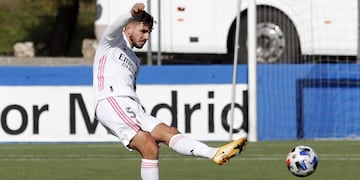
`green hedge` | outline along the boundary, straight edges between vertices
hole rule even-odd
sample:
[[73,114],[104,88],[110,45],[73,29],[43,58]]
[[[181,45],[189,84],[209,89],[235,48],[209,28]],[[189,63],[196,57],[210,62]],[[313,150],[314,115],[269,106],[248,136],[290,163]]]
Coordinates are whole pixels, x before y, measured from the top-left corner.
[[[13,55],[13,46],[16,42],[33,41],[37,52],[37,56],[41,56],[41,52],[49,38],[50,34],[56,15],[56,9],[54,6],[54,1],[48,0],[1,0],[0,5],[0,55]],[[81,57],[81,50],[82,40],[85,38],[95,38],[94,33],[95,9],[95,0],[86,0],[86,2],[80,1],[80,5],[77,26],[73,38],[72,44],[70,48],[69,56],[74,57]]]

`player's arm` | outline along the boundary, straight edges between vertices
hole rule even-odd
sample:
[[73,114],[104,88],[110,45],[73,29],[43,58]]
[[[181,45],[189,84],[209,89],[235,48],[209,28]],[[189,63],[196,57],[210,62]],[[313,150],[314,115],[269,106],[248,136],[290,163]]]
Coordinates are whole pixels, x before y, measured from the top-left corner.
[[105,31],[103,37],[104,39],[105,37],[106,41],[110,41],[114,39],[118,38],[122,36],[122,32],[124,27],[128,21],[131,17],[131,12],[124,14],[120,16],[110,25],[108,27]]
[[122,15],[117,18],[108,28],[104,33],[105,38],[109,41],[118,38],[122,36],[122,32],[124,27],[128,22],[130,18],[137,16],[142,11],[144,11],[145,5],[142,3],[138,3],[134,4],[130,12]]

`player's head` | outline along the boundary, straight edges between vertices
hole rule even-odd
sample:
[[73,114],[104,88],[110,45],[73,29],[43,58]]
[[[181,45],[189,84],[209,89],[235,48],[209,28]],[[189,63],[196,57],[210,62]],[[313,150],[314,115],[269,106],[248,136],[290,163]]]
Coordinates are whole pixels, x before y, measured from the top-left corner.
[[146,12],[145,11],[141,11],[137,16],[130,18],[125,28],[125,33],[128,38],[130,45],[137,48],[142,48],[148,39],[152,30],[153,25],[154,21],[152,16]]

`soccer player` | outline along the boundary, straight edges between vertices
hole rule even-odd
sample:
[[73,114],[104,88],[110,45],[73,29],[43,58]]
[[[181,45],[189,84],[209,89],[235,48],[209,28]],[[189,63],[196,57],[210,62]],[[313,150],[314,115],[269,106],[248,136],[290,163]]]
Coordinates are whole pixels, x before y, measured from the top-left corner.
[[211,147],[199,141],[187,137],[182,134],[175,128],[167,125],[157,118],[150,115],[145,112],[136,93],[136,78],[140,64],[139,60],[133,51],[133,47],[142,48],[148,39],[152,30],[153,22],[153,17],[143,10],[145,7],[143,3],[135,3],[129,12],[116,19],[114,23],[107,28],[97,47],[93,68],[93,84],[95,104],[95,111],[96,117],[103,126],[113,135],[117,137],[128,150],[135,150],[139,152],[141,156],[141,176],[143,180],[155,180],[159,179],[159,167],[158,163],[159,155],[159,143],[165,143],[173,150],[181,154],[197,156],[212,159],[215,163],[220,165],[228,163],[229,159],[238,154],[243,150],[248,139],[244,137],[218,148]]

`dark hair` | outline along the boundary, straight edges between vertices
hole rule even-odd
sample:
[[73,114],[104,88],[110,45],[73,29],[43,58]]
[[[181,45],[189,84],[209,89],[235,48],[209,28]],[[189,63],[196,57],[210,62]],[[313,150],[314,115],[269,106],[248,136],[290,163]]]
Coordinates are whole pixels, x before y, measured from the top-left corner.
[[152,29],[154,21],[152,16],[148,13],[146,11],[142,11],[140,12],[135,16],[131,18],[130,18],[129,22],[135,22],[133,21],[142,22],[145,24],[150,26],[150,29]]

